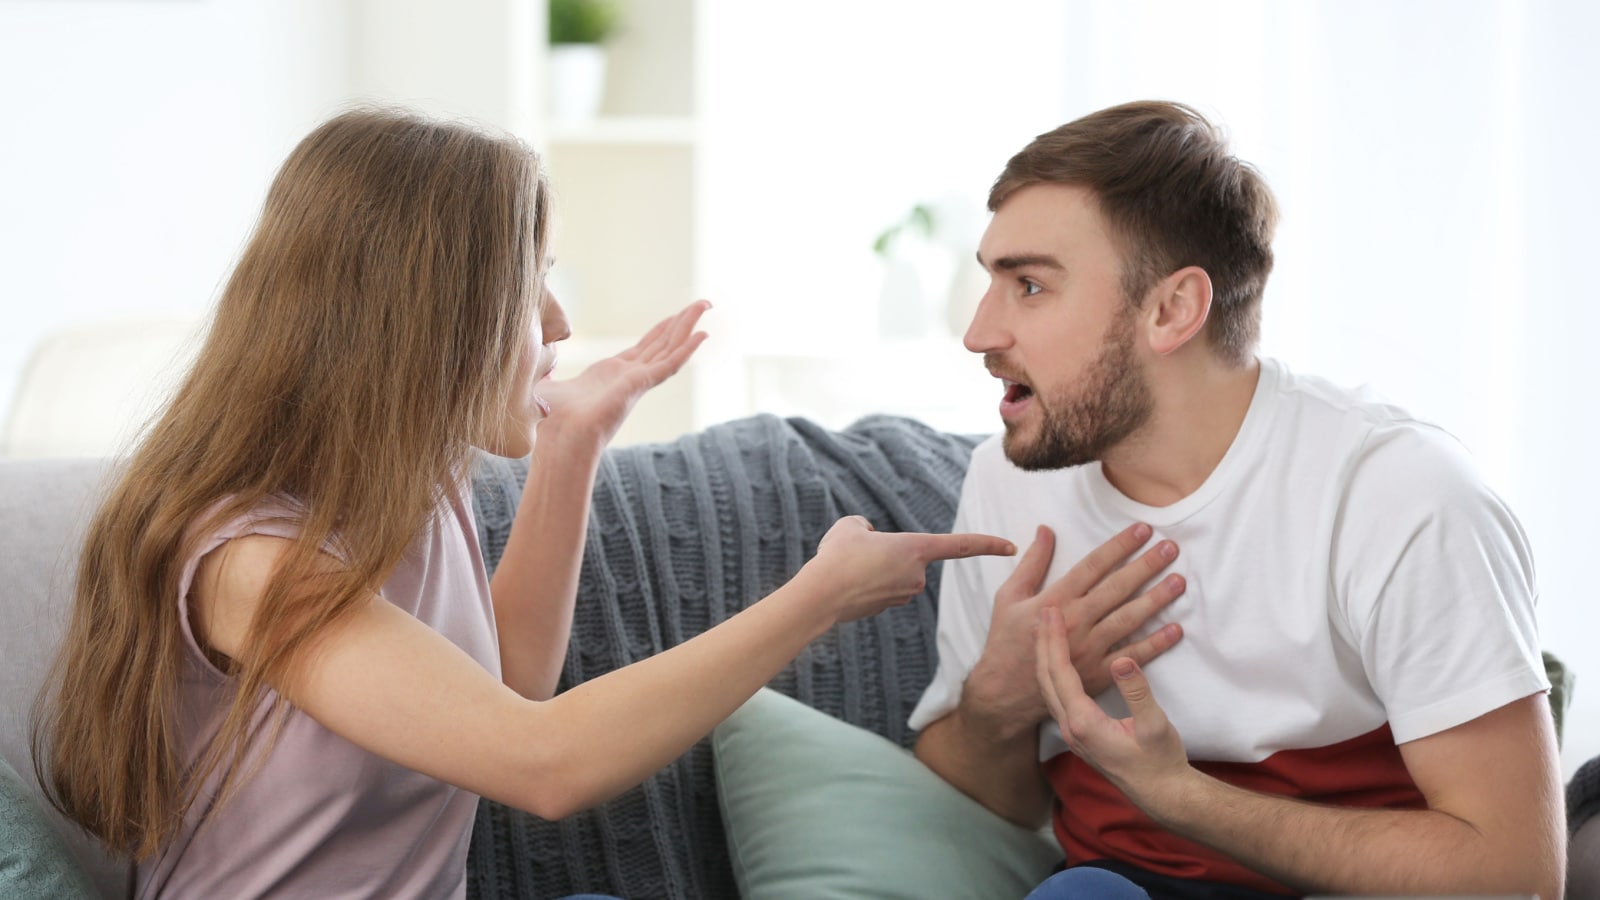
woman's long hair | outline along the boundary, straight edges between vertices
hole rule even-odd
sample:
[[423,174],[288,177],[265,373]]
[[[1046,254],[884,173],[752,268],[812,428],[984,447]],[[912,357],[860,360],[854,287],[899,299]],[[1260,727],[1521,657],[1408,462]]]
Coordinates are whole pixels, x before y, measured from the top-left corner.
[[[220,297],[210,330],[191,372],[127,461],[89,527],[78,568],[71,622],[34,720],[35,769],[53,804],[115,851],[142,859],[169,841],[207,778],[222,770],[220,796],[228,797],[263,726],[256,714],[268,685],[285,683],[314,635],[381,585],[438,508],[445,488],[464,476],[472,445],[496,428],[539,301],[549,193],[537,157],[517,140],[384,108],[341,113],[315,130],[291,153],[270,188],[260,221]],[[229,663],[235,692],[220,733],[191,769],[177,749],[177,689],[184,664],[180,571],[209,532],[274,496],[290,498],[302,515],[299,534],[266,587],[244,653]],[[346,567],[329,575],[317,557],[330,540]]]

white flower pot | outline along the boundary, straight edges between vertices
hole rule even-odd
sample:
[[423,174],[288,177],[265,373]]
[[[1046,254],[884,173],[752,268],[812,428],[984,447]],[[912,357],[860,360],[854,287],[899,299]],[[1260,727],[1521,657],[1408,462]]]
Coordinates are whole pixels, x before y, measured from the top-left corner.
[[598,114],[604,92],[606,57],[604,47],[592,44],[563,44],[550,46],[548,58],[549,68],[550,113],[553,118],[566,121],[592,119]]

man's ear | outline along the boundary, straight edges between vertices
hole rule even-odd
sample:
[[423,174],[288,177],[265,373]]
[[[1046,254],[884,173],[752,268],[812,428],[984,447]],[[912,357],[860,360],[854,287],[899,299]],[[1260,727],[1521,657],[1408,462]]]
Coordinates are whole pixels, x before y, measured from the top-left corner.
[[1153,288],[1146,306],[1146,322],[1149,346],[1158,355],[1170,354],[1186,344],[1199,333],[1207,321],[1212,297],[1212,285],[1208,274],[1198,266],[1188,266],[1172,273]]

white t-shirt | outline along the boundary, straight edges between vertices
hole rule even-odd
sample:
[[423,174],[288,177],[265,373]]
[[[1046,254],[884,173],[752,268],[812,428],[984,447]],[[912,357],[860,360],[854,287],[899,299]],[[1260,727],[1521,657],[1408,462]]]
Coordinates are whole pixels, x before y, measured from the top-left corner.
[[[1178,502],[1158,509],[1132,501],[1107,482],[1098,463],[1054,471],[1024,472],[1006,461],[998,435],[979,446],[972,456],[953,530],[998,534],[1026,548],[1041,522],[1055,530],[1057,545],[1047,578],[1053,581],[1094,548],[1137,520],[1153,526],[1152,542],[1172,538],[1181,554],[1168,570],[1185,576],[1187,591],[1140,630],[1140,637],[1171,621],[1184,626],[1184,640],[1146,667],[1152,690],[1185,742],[1190,760],[1276,766],[1273,777],[1328,764],[1296,753],[1370,736],[1387,746],[1390,770],[1399,764],[1393,746],[1448,729],[1548,687],[1536,637],[1534,569],[1526,538],[1509,509],[1478,477],[1464,448],[1450,435],[1364,393],[1298,375],[1265,358],[1251,406],[1230,449],[1200,489]],[[981,557],[944,563],[937,636],[939,670],[909,720],[919,730],[956,707],[964,681],[982,652],[996,592],[1013,569],[1016,559]],[[1040,727],[1040,760],[1067,752],[1056,724]],[[1109,715],[1128,715],[1114,686],[1096,698]]]

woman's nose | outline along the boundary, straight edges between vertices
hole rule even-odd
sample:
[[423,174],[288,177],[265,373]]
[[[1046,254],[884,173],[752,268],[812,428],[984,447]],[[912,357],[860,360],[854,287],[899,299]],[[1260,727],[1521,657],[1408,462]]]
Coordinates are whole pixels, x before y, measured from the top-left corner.
[[541,319],[541,325],[545,343],[553,343],[568,339],[572,334],[571,327],[564,310],[553,293],[547,291]]

